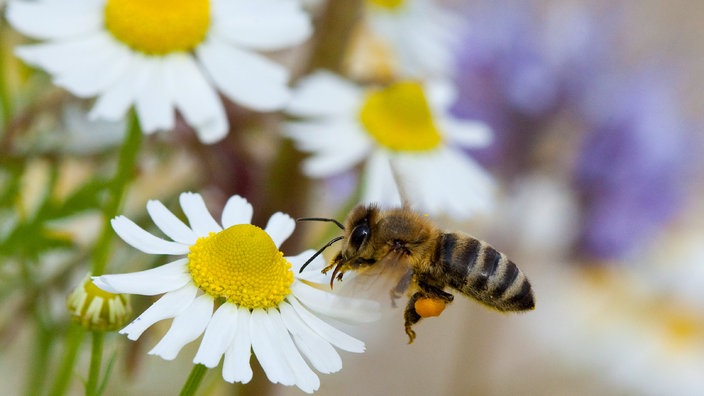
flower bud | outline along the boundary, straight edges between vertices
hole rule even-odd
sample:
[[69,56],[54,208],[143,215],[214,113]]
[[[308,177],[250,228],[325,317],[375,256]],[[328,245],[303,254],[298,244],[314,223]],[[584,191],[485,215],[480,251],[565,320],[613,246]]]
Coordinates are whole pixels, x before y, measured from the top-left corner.
[[104,291],[98,288],[92,281],[89,273],[67,298],[67,307],[72,316],[72,320],[89,330],[94,331],[113,331],[121,328],[127,323],[131,316],[131,307],[126,296],[122,294],[115,294]]

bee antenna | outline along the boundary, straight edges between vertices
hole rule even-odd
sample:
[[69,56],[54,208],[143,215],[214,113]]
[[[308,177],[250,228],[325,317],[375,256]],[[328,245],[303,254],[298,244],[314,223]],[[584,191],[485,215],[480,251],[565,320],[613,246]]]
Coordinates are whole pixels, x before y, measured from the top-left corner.
[[336,220],[331,218],[310,217],[308,218],[300,218],[296,219],[297,223],[299,221],[318,221],[331,222],[337,225],[340,229],[344,230],[345,229],[343,225],[343,224]]
[[331,246],[334,243],[344,238],[344,236],[339,236],[334,238],[327,243],[321,248],[304,263],[300,269],[299,272],[300,273],[318,256],[327,248]]

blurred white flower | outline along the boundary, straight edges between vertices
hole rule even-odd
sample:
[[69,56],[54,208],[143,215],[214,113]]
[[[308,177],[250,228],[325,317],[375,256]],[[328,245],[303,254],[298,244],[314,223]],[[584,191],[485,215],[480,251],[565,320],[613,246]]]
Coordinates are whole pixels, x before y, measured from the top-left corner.
[[[285,134],[294,140],[298,148],[314,155],[303,163],[303,172],[312,177],[325,177],[337,174],[354,167],[361,162],[365,163],[363,181],[362,201],[397,207],[405,199],[418,209],[432,214],[445,213],[462,219],[490,208],[493,183],[488,174],[464,152],[463,148],[481,147],[490,143],[491,131],[482,123],[456,119],[449,116],[448,109],[455,97],[453,88],[447,84],[436,82],[401,81],[382,88],[364,89],[328,72],[318,72],[303,80],[297,88],[287,110],[290,114],[306,119],[287,123]],[[402,184],[399,190],[396,181],[397,177]]]
[[47,42],[19,47],[15,53],[26,62],[44,69],[52,75],[54,83],[81,97],[98,97],[90,117],[118,121],[134,104],[144,133],[172,129],[175,122],[174,110],[178,110],[197,133],[203,143],[212,143],[224,138],[229,128],[223,105],[218,96],[217,90],[237,103],[257,111],[279,110],[289,98],[288,72],[285,68],[252,51],[281,49],[303,42],[311,33],[310,19],[297,2],[290,0],[227,1],[223,0],[187,0],[167,1],[99,0],[58,2],[49,0],[31,1],[9,1],[6,15],[11,24],[23,34]]
[[370,72],[406,77],[448,77],[454,70],[454,51],[462,25],[461,19],[432,1],[424,0],[366,0],[365,15],[355,37],[358,41],[353,44],[355,52],[350,60],[352,69],[362,69],[374,64],[382,69]]
[[[704,315],[699,301],[689,300],[678,294],[680,285],[687,282],[686,277],[702,265],[699,260],[673,288],[665,288],[648,278],[652,268],[623,266],[550,269],[551,274],[544,274],[540,313],[531,319],[536,336],[552,356],[550,360],[559,359],[577,367],[586,376],[592,375],[622,394],[655,395],[671,394],[694,395],[704,393],[704,379],[700,373],[704,363]],[[669,256],[668,263],[670,270],[680,266]],[[559,318],[559,326],[555,325],[555,318]]]
[[325,262],[319,257],[307,270],[299,274],[300,267],[314,252],[309,250],[295,257],[284,257],[278,247],[293,233],[295,221],[281,212],[272,215],[264,230],[249,223],[254,209],[246,200],[238,196],[232,196],[224,207],[221,225],[209,214],[201,195],[183,192],[180,197],[180,204],[191,226],[186,225],[158,201],[148,201],[147,209],[153,221],[173,242],[152,235],[121,215],[112,220],[114,230],[127,243],[148,254],[185,255],[175,261],[150,270],[133,273],[94,277],[94,283],[103,290],[113,293],[152,295],[165,293],[160,299],[120,332],[135,340],[149,327],[158,321],[174,317],[170,330],[150,352],[168,360],[174,359],[183,346],[204,334],[194,362],[212,368],[217,366],[224,354],[222,374],[226,381],[247,383],[252,376],[249,360],[252,349],[270,381],[287,385],[295,385],[305,392],[312,392],[319,388],[319,379],[304,360],[302,354],[321,373],[332,373],[341,369],[341,359],[334,347],[353,352],[364,352],[364,344],[327,323],[317,315],[356,322],[378,319],[378,305],[370,301],[339,297],[322,290],[323,286],[314,284],[305,278],[317,276]]

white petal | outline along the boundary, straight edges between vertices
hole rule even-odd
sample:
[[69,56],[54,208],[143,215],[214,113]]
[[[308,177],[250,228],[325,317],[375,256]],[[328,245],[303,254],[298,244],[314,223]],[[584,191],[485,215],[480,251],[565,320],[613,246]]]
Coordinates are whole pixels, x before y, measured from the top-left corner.
[[368,300],[353,298],[342,297],[322,290],[316,289],[301,282],[294,282],[291,287],[292,292],[295,297],[309,309],[317,313],[345,321],[354,322],[372,322],[378,320],[381,314],[379,303]]
[[279,307],[282,319],[287,328],[292,335],[295,342],[298,348],[308,359],[317,370],[323,373],[331,373],[339,371],[342,367],[342,361],[335,348],[316,333],[311,330],[299,317],[288,303],[282,303]]
[[16,30],[25,35],[38,39],[60,39],[79,36],[98,31],[102,28],[103,19],[101,11],[104,6],[101,1],[32,2],[26,1],[10,1],[7,6],[6,17]]
[[214,2],[214,28],[229,40],[238,45],[260,50],[279,50],[300,43],[309,37],[312,31],[310,19],[306,13],[301,9],[299,2],[289,1],[270,0],[246,1],[237,0],[233,1]]
[[284,135],[295,140],[297,148],[302,151],[309,152],[323,152],[328,153],[333,152],[341,154],[350,146],[362,145],[366,146],[370,140],[355,119],[351,118],[338,118],[334,119],[318,119],[306,121],[300,121],[285,123]]
[[277,335],[273,328],[268,317],[268,312],[262,309],[254,309],[251,314],[250,325],[250,334],[253,351],[269,380],[273,383],[280,383],[286,385],[291,385],[295,384],[295,377],[293,372],[285,361],[279,345],[276,339]]
[[[133,55],[123,46],[114,44],[114,40],[103,36],[105,40],[101,40],[97,47],[80,55],[80,62],[74,62],[70,69],[56,74],[53,81],[57,85],[63,87],[80,97],[88,97],[97,95],[114,85],[116,81],[131,73]],[[63,56],[71,56],[69,53]]]
[[291,305],[299,316],[306,324],[309,327],[328,342],[341,349],[351,352],[355,352],[359,353],[364,352],[365,347],[363,342],[355,338],[350,336],[327,323],[313,314],[300,304],[295,298],[286,299]]
[[191,280],[191,277],[187,269],[188,258],[183,258],[173,262],[151,269],[132,273],[104,275],[93,277],[94,284],[100,288],[111,293],[119,294],[120,293],[144,295],[156,295],[179,289]]
[[278,249],[284,241],[292,234],[295,228],[295,221],[288,215],[281,212],[276,212],[269,219],[265,228],[265,231],[272,239]]
[[357,122],[342,120],[329,120],[325,119],[305,122],[290,122],[286,124],[284,134],[293,139],[298,150],[315,153],[312,157],[307,158],[302,165],[303,172],[310,177],[325,177],[340,173],[353,167],[360,162],[368,155],[373,146],[371,139],[366,136]]
[[[425,156],[416,156],[400,155],[395,159],[399,175],[403,179],[411,203],[420,210],[433,214],[444,213],[460,219],[465,219],[478,212],[490,210],[492,202],[493,186],[491,179],[485,171],[465,154],[452,149],[446,148]],[[447,169],[454,169],[451,175],[443,171]]]
[[450,146],[453,143],[463,147],[472,148],[486,147],[492,142],[492,132],[489,126],[483,122],[455,119],[442,119],[439,123],[441,129],[449,141]]
[[212,315],[213,305],[213,298],[204,294],[197,298],[184,310],[175,317],[168,332],[152,350],[147,353],[159,356],[166,360],[173,360],[181,349],[188,343],[199,337],[205,329]]
[[444,113],[456,102],[458,93],[456,87],[448,80],[435,80],[429,81],[424,84],[424,92],[428,101],[428,103],[434,111],[440,114]]
[[[376,203],[385,207],[397,207],[402,205],[401,195],[397,186],[390,164],[390,157],[382,151],[377,151],[371,155],[365,167],[365,171],[364,180],[366,180],[362,200],[363,202],[372,203]],[[408,188],[404,183],[403,190],[408,192]],[[404,199],[409,199],[405,196]]]
[[196,241],[197,237],[194,232],[169,210],[158,200],[151,200],[147,202],[146,208],[152,220],[155,224],[162,232],[175,241],[187,245],[192,246]]
[[79,97],[88,97],[97,95],[111,86],[125,75],[131,69],[132,55],[123,46],[119,45],[105,33],[100,33],[76,40],[65,42],[54,42],[18,47],[16,51],[17,55],[28,63],[39,66],[52,74],[54,83],[65,88]]
[[305,392],[311,393],[319,388],[320,384],[318,376],[314,373],[303,359],[291,338],[285,325],[281,318],[280,313],[275,309],[270,309],[268,318],[276,335],[280,350],[282,351],[287,363],[292,370],[295,377],[295,385]]
[[[316,250],[309,249],[297,255],[293,256],[286,256],[285,259],[290,262],[292,266],[292,270],[296,275],[296,277],[299,277],[298,272],[303,264],[311,257],[315,254]],[[320,271],[325,265],[325,261],[322,255],[318,255],[311,263],[310,262],[302,274],[320,273]]]
[[174,317],[188,307],[195,298],[196,293],[199,289],[190,283],[180,289],[169,292],[164,295],[133,321],[119,332],[121,334],[126,334],[129,340],[137,340],[146,329],[158,321]]
[[134,102],[139,92],[143,90],[148,81],[149,75],[148,71],[153,60],[150,58],[136,53],[132,53],[125,57],[129,59],[130,63],[126,68],[127,72],[120,76],[118,80],[114,81],[112,85],[106,88],[98,98],[89,115],[93,119],[103,119],[111,121],[119,120],[123,118],[130,107]]
[[352,83],[332,73],[325,71],[317,71],[298,82],[292,98],[285,111],[295,116],[308,117],[328,116],[326,117],[338,116],[355,117],[362,103],[363,95],[361,89]]
[[206,236],[211,232],[220,232],[222,229],[218,223],[214,219],[208,210],[201,195],[197,193],[185,192],[179,195],[179,200],[181,207],[188,219],[192,229],[198,237]]
[[239,224],[250,224],[253,213],[253,207],[246,199],[235,194],[234,196],[230,197],[225,205],[222,214],[222,222],[223,228],[228,228],[231,226]]
[[170,95],[170,89],[165,81],[164,64],[164,60],[158,57],[154,57],[152,62],[149,63],[145,72],[148,76],[145,85],[137,94],[135,100],[135,105],[143,131],[149,133],[159,130],[171,130],[174,126],[175,118],[173,101]]
[[251,355],[251,345],[249,332],[250,328],[250,313],[248,309],[244,308],[239,308],[238,313],[238,319],[236,327],[234,339],[225,353],[222,372],[224,379],[229,382],[236,382],[247,383],[251,380],[253,373],[249,362]]
[[260,55],[241,50],[228,45],[212,35],[205,43],[196,48],[196,52],[204,67],[221,92],[235,102],[257,111],[263,112],[281,109],[290,98],[290,93],[287,85],[289,76],[288,71],[283,67],[271,61]]
[[229,126],[223,105],[214,88],[208,81],[192,57],[184,54],[173,54],[165,57],[164,66],[164,79],[167,87],[171,87],[169,95],[189,125],[195,128],[201,142],[208,144],[219,141],[226,136]]
[[238,317],[238,308],[233,304],[223,303],[215,312],[211,318],[193,362],[202,364],[209,368],[213,368],[217,366],[222,356],[232,342],[238,329],[237,327]]
[[137,249],[145,253],[154,254],[165,254],[176,255],[187,254],[190,246],[179,243],[165,240],[157,237],[149,233],[127,218],[123,216],[119,216],[111,219],[111,224],[115,232],[127,243]]
[[357,150],[351,149],[343,154],[337,153],[322,153],[310,157],[304,160],[302,164],[302,170],[305,175],[315,178],[327,177],[339,174],[347,170],[351,169],[363,159],[368,153],[369,149],[366,147],[357,147]]
[[[324,290],[330,290],[329,281],[330,283],[330,274],[322,274],[319,268],[317,271],[309,270],[307,266],[303,273],[296,274],[296,278],[318,286]],[[324,259],[321,259],[319,255],[309,266],[315,265],[318,260],[323,260],[323,264],[325,264]]]

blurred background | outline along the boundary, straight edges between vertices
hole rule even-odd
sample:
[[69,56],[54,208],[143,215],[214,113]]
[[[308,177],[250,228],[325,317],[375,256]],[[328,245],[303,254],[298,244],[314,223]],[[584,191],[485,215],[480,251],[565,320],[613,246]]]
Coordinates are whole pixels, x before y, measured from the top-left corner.
[[[531,280],[536,297],[536,311],[520,314],[500,314],[459,295],[440,317],[423,320],[415,328],[418,338],[408,346],[400,310],[369,326],[348,329],[367,343],[366,354],[343,353],[343,370],[321,378],[320,395],[594,395],[704,395],[704,149],[702,132],[704,87],[704,3],[693,1],[451,1],[440,2],[463,20],[452,41],[459,99],[451,111],[458,117],[484,121],[494,130],[494,143],[485,149],[470,152],[497,181],[495,210],[462,223],[450,218],[435,219],[444,228],[461,230],[485,240],[511,257]],[[51,85],[48,75],[25,66],[12,55],[13,47],[25,40],[2,20],[0,49],[3,97],[13,100],[3,106],[0,160],[0,381],[11,394],[23,394],[32,380],[29,360],[38,353],[60,354],[67,331],[66,294],[85,274],[85,264],[100,226],[100,201],[122,140],[124,124],[87,121],[86,103]],[[211,146],[200,145],[184,123],[173,133],[150,136],[140,154],[140,167],[121,212],[145,223],[145,201],[158,198],[172,207],[180,191],[200,190],[216,209],[234,192],[254,202],[256,224],[278,209],[296,216],[335,214],[356,181],[354,174],[314,182],[297,173],[295,164],[304,157],[278,135],[279,114],[256,114],[228,104],[228,114],[233,130],[225,141]],[[145,353],[167,329],[160,323],[136,343],[110,333],[105,353],[117,359],[105,394],[177,394],[191,368],[196,343],[184,349],[176,360],[167,362]],[[230,385],[221,380],[219,370],[209,370],[201,394],[303,394],[299,389],[268,384],[260,371],[250,386]],[[110,267],[125,272],[159,264],[117,242]],[[329,229],[304,226],[289,245],[293,250],[319,242]],[[294,72],[303,73],[299,51],[272,55],[290,64]],[[308,6],[319,24],[325,2],[310,1]],[[359,73],[359,52],[346,60],[349,74]],[[132,297],[134,312],[141,312],[150,302]],[[89,363],[87,347],[79,354],[79,368]],[[55,361],[47,358],[46,374],[57,371]],[[33,262],[32,281],[21,263]],[[71,394],[82,394],[82,385],[76,380]]]

